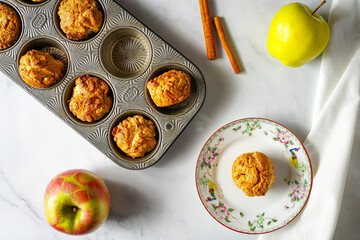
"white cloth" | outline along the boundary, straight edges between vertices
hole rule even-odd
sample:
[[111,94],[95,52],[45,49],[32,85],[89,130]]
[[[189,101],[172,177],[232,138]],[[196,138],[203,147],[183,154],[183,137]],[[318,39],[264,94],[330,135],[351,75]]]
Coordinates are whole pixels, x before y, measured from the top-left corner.
[[302,213],[289,225],[277,231],[261,236],[263,240],[272,239],[276,240],[289,239],[307,239],[311,240],[332,239],[335,231],[340,209],[353,144],[359,146],[359,135],[354,138],[356,129],[360,123],[359,119],[360,97],[360,0],[334,0],[331,9],[329,20],[331,32],[330,42],[323,56],[321,67],[314,108],[314,117],[310,133],[304,143],[309,153],[313,165],[314,175],[313,188],[308,202]]

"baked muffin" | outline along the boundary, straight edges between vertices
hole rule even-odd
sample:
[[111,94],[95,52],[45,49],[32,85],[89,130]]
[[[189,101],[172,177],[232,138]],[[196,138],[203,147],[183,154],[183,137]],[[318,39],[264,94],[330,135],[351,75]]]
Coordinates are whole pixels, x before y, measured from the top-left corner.
[[96,77],[88,75],[84,75],[79,77],[75,81],[75,86],[73,89],[72,97],[69,101],[69,110],[79,119],[83,121],[92,122],[101,119],[104,115],[110,111],[112,104],[112,98],[109,94],[109,88],[107,84],[103,81]]
[[18,39],[20,35],[21,29],[21,21],[17,13],[11,8],[5,4],[0,3],[0,50],[6,49],[7,48],[13,45]]
[[63,0],[60,4],[58,9],[58,13],[60,20],[60,27],[65,34],[68,39],[73,40],[84,40],[88,38],[92,35],[97,33],[100,29],[102,25],[103,21],[103,14],[100,10],[100,4],[95,0]]
[[237,187],[239,187],[246,195],[251,197],[256,196],[264,196],[268,190],[275,180],[274,171],[273,165],[270,159],[264,154],[260,152],[255,152],[253,153],[245,153],[239,156],[235,161],[232,167],[232,177]]
[[150,120],[146,120],[143,116],[139,115],[135,115],[131,117],[130,116],[118,124],[118,126],[113,128],[112,134],[117,145],[125,154],[133,158],[142,157],[147,153],[154,149],[157,143],[156,136],[156,132],[154,123]]
[[42,52],[37,50],[30,50],[24,55],[20,58],[19,68],[20,76],[28,85],[39,88],[47,88],[52,84],[56,82],[62,77],[64,70],[64,65],[61,61],[57,60],[50,54],[46,52]]
[[152,99],[156,106],[161,107],[165,107],[180,103],[187,99],[190,95],[191,87],[191,80],[190,75],[182,71],[174,70],[166,72],[161,75],[150,80],[147,84],[147,88],[149,92]]

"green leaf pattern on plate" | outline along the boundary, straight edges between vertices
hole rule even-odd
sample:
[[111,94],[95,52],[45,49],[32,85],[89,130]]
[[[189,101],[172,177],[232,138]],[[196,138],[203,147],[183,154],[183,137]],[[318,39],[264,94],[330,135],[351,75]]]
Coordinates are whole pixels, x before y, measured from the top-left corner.
[[272,218],[266,217],[264,212],[262,213],[257,215],[255,220],[251,221],[249,219],[248,223],[249,229],[251,232],[254,232],[257,228],[262,229],[263,229],[268,226],[272,224],[272,223],[276,223],[278,221],[276,218]]
[[[250,121],[246,123],[246,129],[241,133],[244,134],[249,134],[247,135],[252,136],[252,132],[256,130],[257,129],[262,129],[261,124],[260,125],[259,120],[254,120],[256,121],[251,121],[250,123]],[[241,128],[239,127],[238,127],[239,129]]]

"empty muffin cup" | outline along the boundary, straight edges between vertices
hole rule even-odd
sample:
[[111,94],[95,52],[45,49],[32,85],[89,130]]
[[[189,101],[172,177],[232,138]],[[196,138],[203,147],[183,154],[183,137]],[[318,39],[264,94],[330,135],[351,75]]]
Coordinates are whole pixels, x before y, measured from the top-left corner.
[[[108,130],[109,135],[108,140],[111,148],[115,154],[120,160],[125,162],[130,165],[134,163],[145,162],[151,161],[152,157],[155,155],[158,150],[160,146],[161,137],[161,133],[159,130],[160,128],[158,123],[155,119],[154,117],[149,114],[142,111],[135,110],[131,110],[127,112],[116,117],[110,125],[109,132]],[[117,145],[112,134],[114,128],[118,126],[120,122],[121,122],[126,119],[126,118],[135,116],[136,115],[140,115],[146,119],[152,121],[155,126],[156,135],[155,140],[156,138],[157,142],[154,148],[150,151],[146,153],[143,157],[139,157],[133,158],[124,153]]]
[[[159,113],[166,115],[171,115],[176,116],[184,114],[190,110],[193,106],[196,101],[197,97],[197,85],[196,80],[190,70],[184,66],[179,64],[171,64],[169,65],[164,65],[159,67],[155,69],[147,76],[144,87],[145,97],[147,102],[153,109]],[[191,79],[191,83],[190,96],[183,101],[179,103],[170,106],[164,107],[158,107],[154,102],[147,87],[147,85],[150,80],[163,74],[163,73],[171,71],[171,70],[175,70],[184,72],[188,74]]]
[[[115,100],[116,102],[115,95],[115,91],[112,85],[112,84],[99,75],[92,73],[84,73],[71,80],[66,86],[63,92],[62,99],[62,101],[63,107],[67,116],[74,122],[78,125],[86,127],[89,127],[96,126],[102,123],[107,120],[114,110],[115,104],[116,106]],[[73,90],[75,86],[76,79],[80,78],[79,77],[87,75],[91,77],[95,77],[106,83],[107,87],[108,85],[109,90],[107,95],[112,98],[112,105],[109,111],[110,112],[105,113],[101,118],[92,122],[83,121],[76,116],[75,116],[73,112],[70,111],[69,104],[70,101],[73,96]]]
[[138,29],[131,27],[123,27],[111,31],[104,39],[100,47],[101,62],[104,68],[112,75],[119,78],[127,79],[136,77],[145,72],[151,62],[152,54],[152,48],[149,39]]
[[19,66],[21,57],[25,55],[28,51],[32,50],[36,50],[49,53],[55,60],[57,60],[61,61],[64,65],[64,69],[62,77],[61,77],[54,83],[48,87],[46,88],[36,88],[39,89],[48,89],[53,88],[59,85],[62,80],[66,78],[69,68],[68,70],[69,60],[69,55],[67,51],[59,41],[53,38],[45,36],[39,36],[24,44],[21,48],[18,54],[17,61],[17,66]]

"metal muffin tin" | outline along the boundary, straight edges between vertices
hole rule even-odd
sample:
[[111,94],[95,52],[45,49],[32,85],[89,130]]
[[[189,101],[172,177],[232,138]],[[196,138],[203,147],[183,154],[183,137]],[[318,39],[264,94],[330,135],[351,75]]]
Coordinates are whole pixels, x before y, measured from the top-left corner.
[[[22,30],[18,41],[11,47],[0,51],[0,70],[70,126],[113,161],[122,167],[129,169],[142,169],[152,166],[160,159],[200,109],[205,99],[206,91],[205,81],[199,69],[180,53],[158,36],[121,6],[113,0],[96,0],[100,3],[104,16],[103,26],[97,34],[84,41],[69,41],[59,27],[59,22],[57,10],[61,0],[48,0],[38,4],[23,0],[0,0],[0,2],[12,7],[20,16],[22,23]],[[71,97],[75,79],[84,74],[96,76],[108,83],[113,100],[111,111],[98,121],[91,123],[82,122],[72,115],[68,108],[68,101]],[[129,115],[140,114],[154,122],[157,130],[158,143],[154,150],[143,157],[134,160],[126,156],[116,145],[111,134],[113,128]],[[56,84],[45,89],[35,88],[26,84],[20,77],[18,66],[21,56],[31,49],[36,49],[49,52],[56,58],[64,62],[66,69],[64,76]],[[185,102],[167,108],[158,108],[152,101],[146,88],[147,81],[171,69],[177,69],[190,73],[192,86],[191,95]]]

